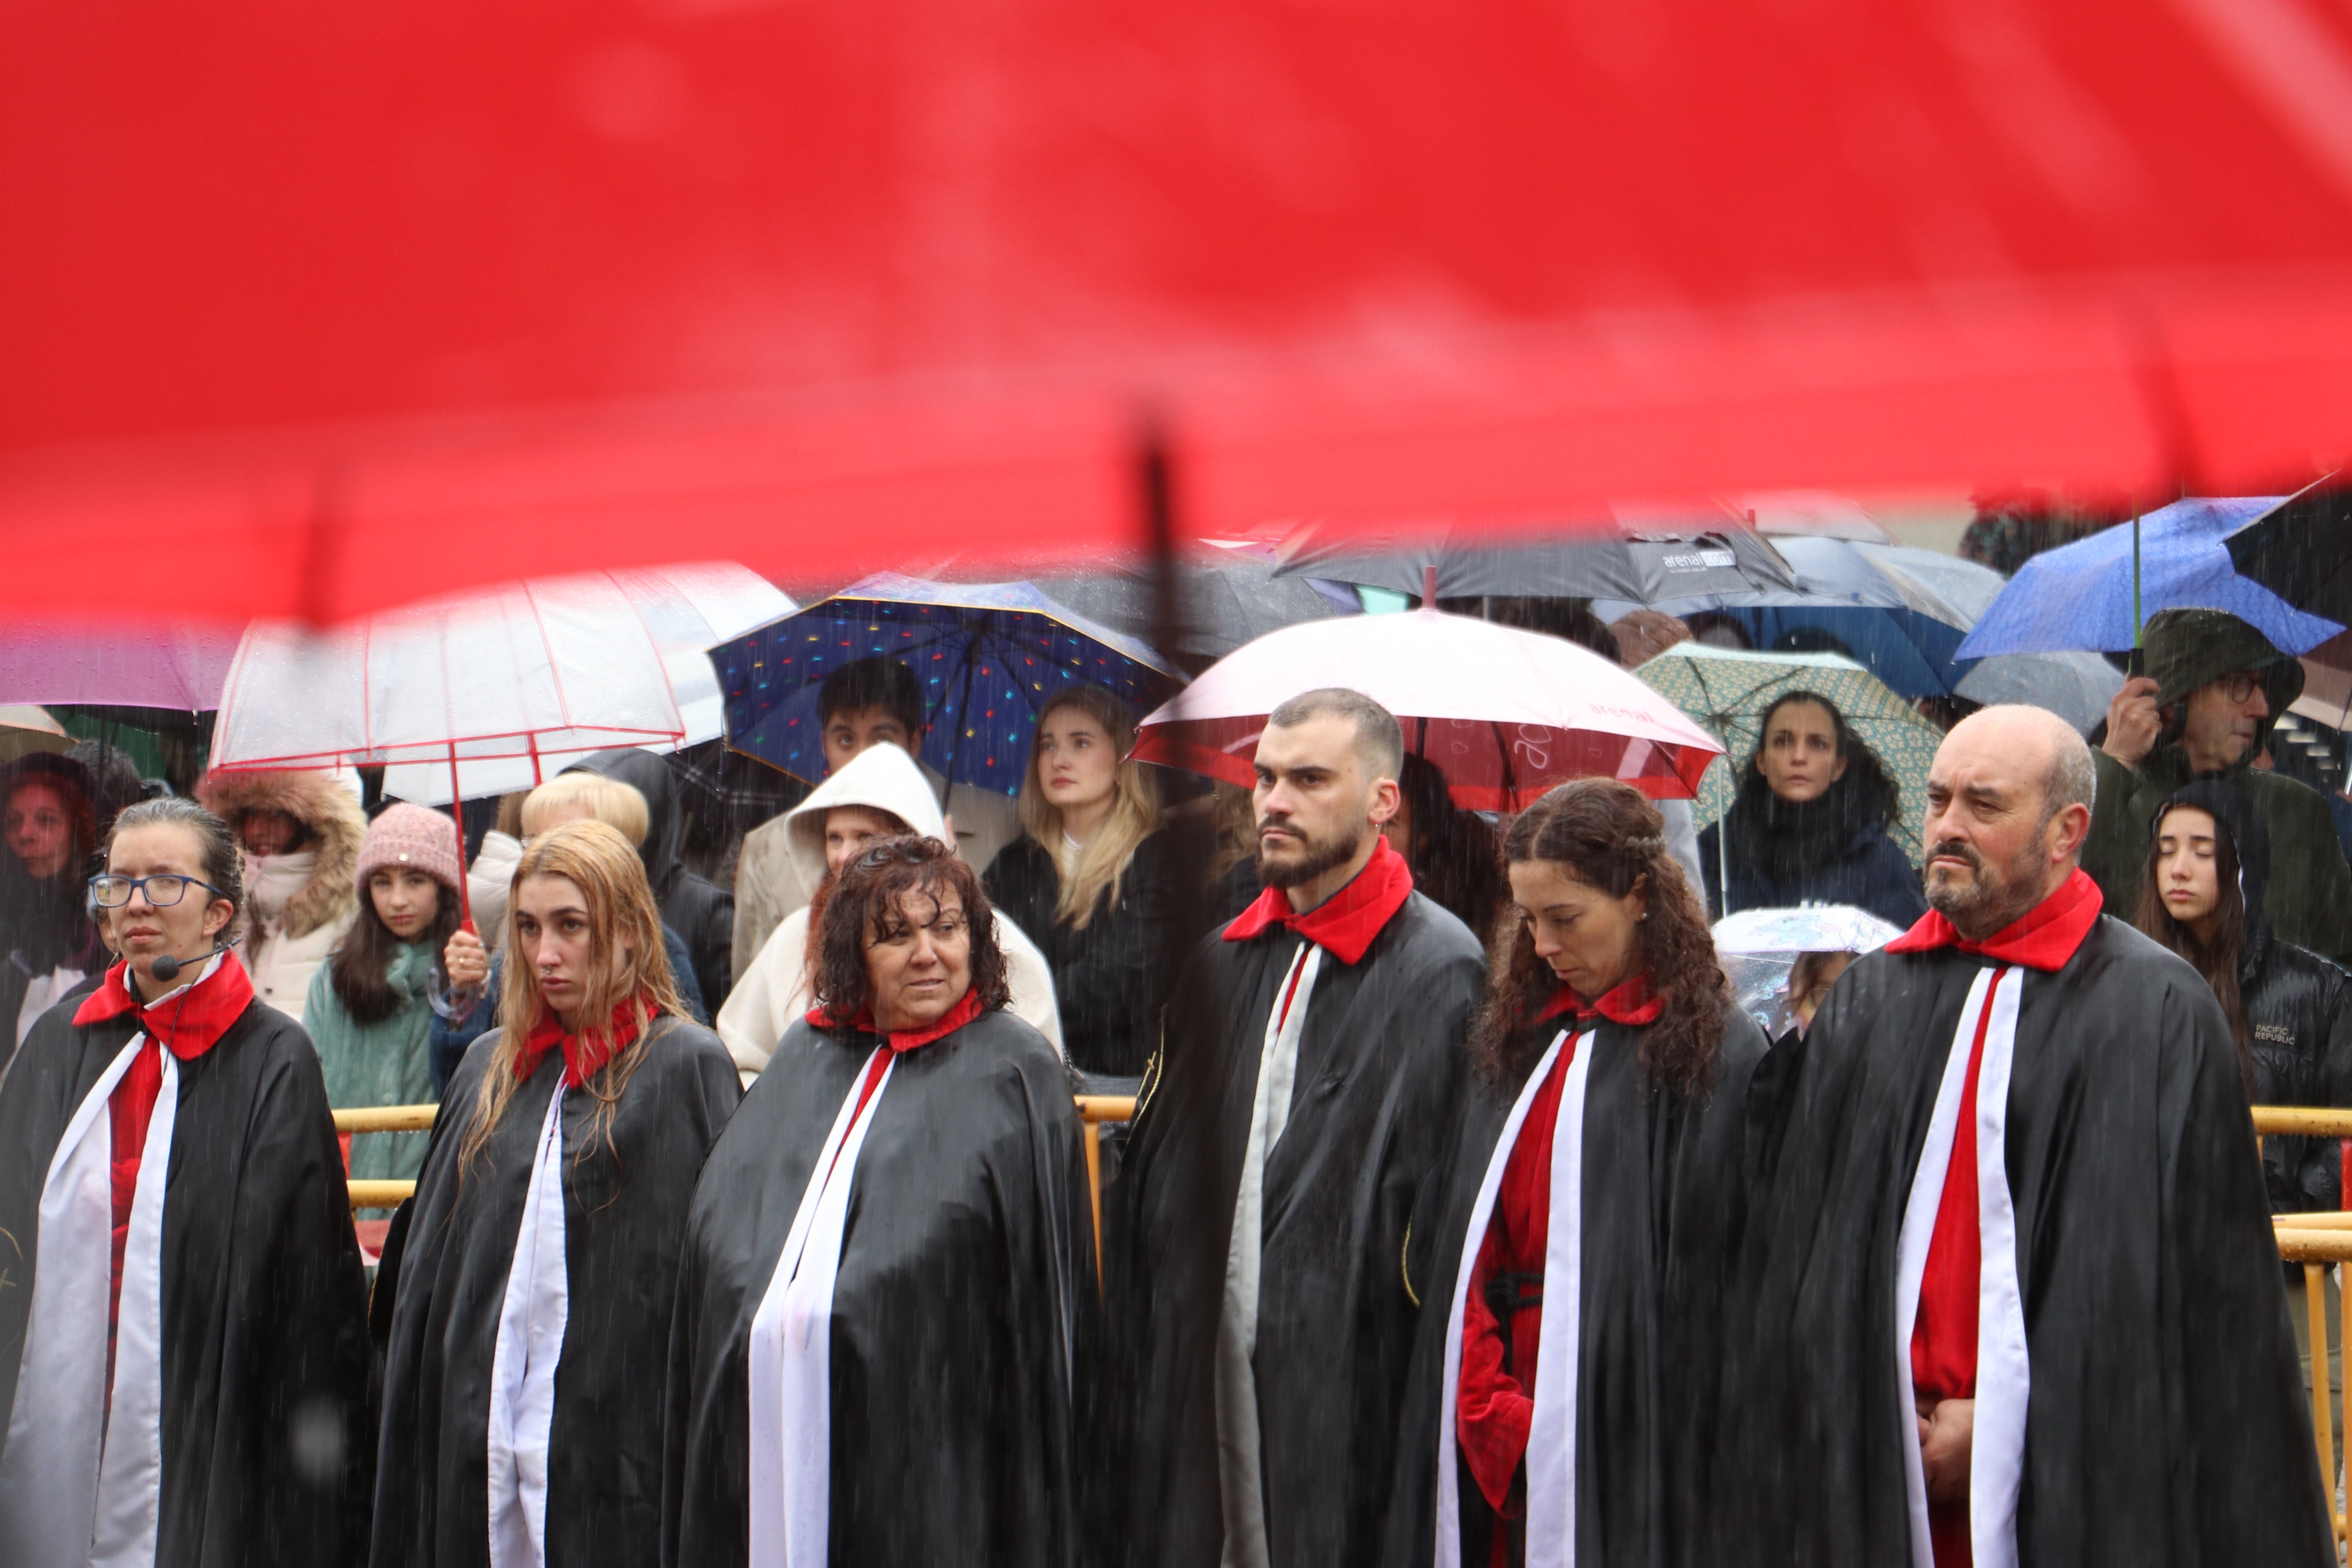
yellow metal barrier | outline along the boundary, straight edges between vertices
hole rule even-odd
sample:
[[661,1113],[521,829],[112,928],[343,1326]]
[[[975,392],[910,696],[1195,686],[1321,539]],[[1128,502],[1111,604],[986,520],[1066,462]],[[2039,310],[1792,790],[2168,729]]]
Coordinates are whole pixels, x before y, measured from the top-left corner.
[[[1101,1181],[1100,1125],[1106,1122],[1123,1122],[1133,1119],[1136,1099],[1123,1096],[1076,1096],[1076,1106],[1084,1127],[1086,1158],[1091,1195],[1098,1273],[1101,1262]],[[438,1111],[435,1104],[340,1110],[332,1112],[338,1132],[346,1134],[431,1130]],[[407,1181],[353,1181],[349,1184],[353,1208],[392,1208],[414,1194],[415,1183]]]
[[[2332,1408],[2326,1320],[2326,1277],[2328,1265],[2352,1265],[2352,1213],[2282,1214],[2274,1217],[2274,1232],[2283,1259],[2304,1268],[2315,1443],[2325,1494],[2332,1500],[2336,1496],[2336,1411]],[[2352,1325],[2352,1268],[2338,1268],[2338,1289],[2343,1324]],[[2340,1415],[2347,1439],[2352,1439],[2352,1380],[2348,1380]],[[2348,1531],[2345,1514],[2336,1512],[2331,1500],[2330,1510],[2337,1541],[2345,1540]]]
[[2257,1135],[2312,1136],[2342,1139],[2352,1138],[2352,1109],[2255,1106],[2252,1110]]

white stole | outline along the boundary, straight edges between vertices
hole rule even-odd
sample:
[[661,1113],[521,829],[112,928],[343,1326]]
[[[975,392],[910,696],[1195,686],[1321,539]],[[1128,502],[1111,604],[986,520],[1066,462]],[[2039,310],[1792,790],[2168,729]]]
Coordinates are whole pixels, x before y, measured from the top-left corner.
[[545,1562],[550,1446],[557,1373],[568,1321],[568,1275],[562,1164],[562,1109],[568,1087],[559,1075],[538,1142],[496,1332],[487,1445],[490,1568],[541,1568]]
[[[1549,1352],[1536,1386],[1526,1461],[1528,1473],[1526,1547],[1528,1568],[1570,1568],[1575,1562],[1576,1436],[1580,1357],[1580,1262],[1582,1123],[1595,1034],[1589,1031],[1577,1041],[1561,1090],[1549,1174],[1549,1203],[1539,1340]],[[1437,1453],[1436,1568],[1461,1568],[1459,1474],[1456,1431],[1464,1323],[1472,1273],[1490,1226],[1503,1176],[1529,1110],[1570,1036],[1563,1029],[1539,1061],[1512,1109],[1483,1176],[1458,1264],[1447,1329]]]
[[822,1568],[828,1563],[830,1483],[830,1337],[833,1299],[854,1177],[862,1145],[895,1069],[895,1055],[886,1044],[876,1054],[885,1059],[880,1079],[860,1111],[859,1092],[875,1062],[871,1057],[852,1081],[803,1191],[778,1261],[754,1317],[747,1348],[748,1408],[748,1558],[751,1568]]
[[1298,1050],[1324,949],[1304,941],[1276,994],[1265,1029],[1229,1243],[1225,1286],[1214,1349],[1214,1392],[1223,1531],[1223,1568],[1267,1568],[1269,1553],[1265,1525],[1260,1429],[1254,1370],[1263,1248],[1264,1173],[1268,1156],[1285,1131],[1292,1101]]
[[2017,1568],[2016,1521],[2031,1382],[2016,1243],[2016,1217],[2005,1170],[2006,1112],[2023,975],[2020,969],[1980,970],[1961,1011],[1908,1199],[1898,1241],[1895,1351],[1905,1428],[1902,1436],[1915,1568],[1935,1568],[1921,1452],[1912,1415],[1915,1400],[1910,1355],[1924,1273],[1958,1129],[1958,1110],[1978,1025],[1990,1008],[1979,1080],[1975,1124],[1981,1253],[1977,1382],[1970,1466],[1969,1515],[1974,1568]]
[[150,1121],[129,1220],[120,1300],[111,1413],[105,1380],[112,1228],[110,1097],[149,1041],[144,1032],[135,1034],[79,1104],[51,1158],[39,1206],[33,1297],[0,1477],[0,1541],[10,1549],[11,1568],[128,1568],[155,1562],[161,1484],[162,1235],[178,1090],[176,1058],[162,1049],[161,1086]]

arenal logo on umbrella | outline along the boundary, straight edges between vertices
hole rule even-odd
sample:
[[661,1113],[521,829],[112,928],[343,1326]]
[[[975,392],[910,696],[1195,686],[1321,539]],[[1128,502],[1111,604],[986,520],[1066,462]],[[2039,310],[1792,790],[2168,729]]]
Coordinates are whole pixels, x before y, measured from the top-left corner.
[[1737,563],[1737,555],[1729,549],[1702,549],[1690,552],[1664,555],[1659,560],[1664,570],[1681,572],[1696,572],[1734,567]]

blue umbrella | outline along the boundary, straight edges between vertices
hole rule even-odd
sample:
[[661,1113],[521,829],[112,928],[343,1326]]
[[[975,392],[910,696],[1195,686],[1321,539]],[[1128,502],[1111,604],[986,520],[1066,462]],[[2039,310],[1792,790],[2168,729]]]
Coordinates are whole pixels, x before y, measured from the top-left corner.
[[1184,684],[1182,676],[1145,645],[1090,622],[1052,601],[1029,584],[949,584],[887,573],[870,576],[834,595],[709,650],[724,699],[729,745],[809,782],[825,776],[817,699],[824,678],[852,661],[877,656],[898,658],[915,672],[925,694],[927,730],[920,760],[951,782],[1015,795],[1023,784],[1038,705],[1066,686],[1083,682],[1103,686],[1140,713],[1154,710]]
[[2346,628],[2295,609],[2267,589],[2236,573],[2224,537],[2277,504],[2278,498],[2191,498],[2148,514],[2135,527],[2119,526],[2028,560],[1958,649],[1959,658],[2071,649],[2118,651],[2136,647],[2143,621],[2165,607],[2204,607],[2230,611],[2254,626],[2286,654],[2300,655]]

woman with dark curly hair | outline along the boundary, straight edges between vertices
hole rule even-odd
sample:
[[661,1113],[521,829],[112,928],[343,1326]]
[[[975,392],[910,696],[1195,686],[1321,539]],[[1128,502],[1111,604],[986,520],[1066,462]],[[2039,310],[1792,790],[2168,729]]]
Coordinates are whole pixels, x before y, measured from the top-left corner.
[[1067,1565],[1078,1558],[1076,1396],[1089,1372],[1096,1279],[1084,1155],[1065,1066],[1043,1036],[1012,1013],[994,915],[971,867],[939,839],[899,837],[871,845],[843,868],[823,912],[814,1009],[785,1034],[704,1170],[688,1221],[671,1337],[664,1562],[775,1568],[824,1562]]
[[1724,819],[1700,835],[1699,854],[1709,904],[1718,918],[1742,910],[1821,903],[1853,905],[1906,930],[1927,910],[1918,874],[1888,831],[1899,810],[1898,789],[1878,759],[1831,701],[1810,691],[1791,690],[1777,698],[1762,717],[1758,747],[1742,771],[1738,795]]
[[1470,1047],[1479,1082],[1467,1105],[1442,1211],[1423,1213],[1429,1238],[1407,1243],[1407,1286],[1436,1310],[1423,1313],[1389,1543],[1391,1563],[1481,1567],[1534,1561],[1668,1563],[1694,1561],[1708,1471],[1704,1447],[1717,1397],[1722,1289],[1743,1212],[1742,1132],[1748,1081],[1768,1047],[1759,1029],[1732,1003],[1696,894],[1666,849],[1659,811],[1629,785],[1587,779],[1554,788],[1510,826],[1502,847],[1517,930],[1497,935],[1490,997],[1474,1026]]

